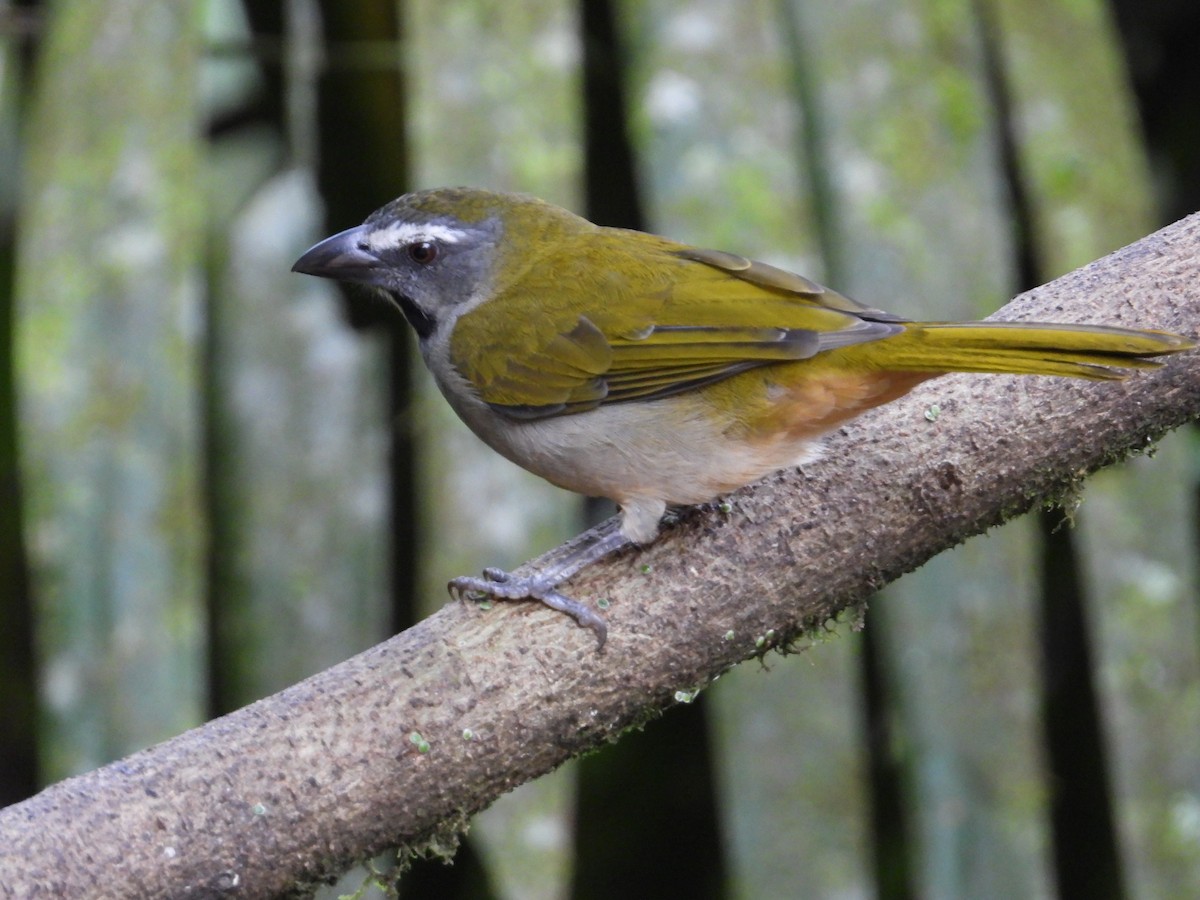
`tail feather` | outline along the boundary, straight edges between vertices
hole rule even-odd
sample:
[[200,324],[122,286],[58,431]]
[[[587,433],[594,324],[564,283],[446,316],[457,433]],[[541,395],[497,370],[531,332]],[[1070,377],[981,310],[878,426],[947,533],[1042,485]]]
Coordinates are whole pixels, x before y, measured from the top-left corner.
[[1162,365],[1154,358],[1196,346],[1194,340],[1162,331],[1140,331],[1107,326],[988,321],[961,323],[910,323],[902,333],[862,347],[863,353],[871,355],[869,348],[877,348],[874,363],[888,369],[904,371],[957,372],[1058,375],[1098,380],[1119,380],[1128,374],[1122,370],[1152,368]]

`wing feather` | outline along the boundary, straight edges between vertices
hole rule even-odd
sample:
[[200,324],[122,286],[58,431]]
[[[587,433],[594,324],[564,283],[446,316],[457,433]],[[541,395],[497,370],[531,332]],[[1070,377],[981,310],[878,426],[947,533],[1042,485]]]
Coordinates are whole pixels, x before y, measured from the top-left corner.
[[[606,403],[655,399],[694,389],[759,366],[811,358],[824,351],[886,337],[903,329],[902,318],[861,305],[796,274],[728,253],[688,247],[648,235],[595,228],[567,242],[550,258],[525,267],[523,276],[494,299],[460,316],[451,338],[451,360],[490,406],[516,419],[533,419],[579,412]],[[519,294],[537,316],[514,321],[504,300],[507,293]],[[624,260],[621,271],[594,271],[587,262],[598,257]],[[469,353],[467,348],[484,348],[486,352]]]

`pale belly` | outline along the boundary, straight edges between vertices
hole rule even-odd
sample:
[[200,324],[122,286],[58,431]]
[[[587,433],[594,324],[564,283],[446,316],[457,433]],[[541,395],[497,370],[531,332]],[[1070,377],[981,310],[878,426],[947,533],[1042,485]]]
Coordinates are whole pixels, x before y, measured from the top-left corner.
[[[704,389],[658,400],[609,404],[584,412],[529,421],[509,420],[477,401],[454,404],[460,415],[484,441],[515,463],[557,485],[590,496],[609,497],[623,509],[623,532],[640,544],[652,539],[666,506],[702,504],[777,471],[809,462],[820,456],[819,437],[863,411],[902,394],[929,375],[871,375],[835,373],[780,384],[767,373],[749,373]],[[753,403],[738,405],[725,391],[745,393],[749,386]]]

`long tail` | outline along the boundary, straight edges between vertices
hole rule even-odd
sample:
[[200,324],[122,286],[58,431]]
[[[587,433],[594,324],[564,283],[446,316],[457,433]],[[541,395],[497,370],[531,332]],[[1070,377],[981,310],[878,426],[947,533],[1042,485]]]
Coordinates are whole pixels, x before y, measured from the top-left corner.
[[898,335],[860,347],[874,365],[894,371],[963,372],[1056,375],[1102,380],[1119,380],[1127,375],[1126,369],[1153,368],[1162,364],[1154,358],[1196,346],[1194,340],[1166,332],[1132,330],[1107,326],[988,321],[959,323],[906,323],[906,329]]

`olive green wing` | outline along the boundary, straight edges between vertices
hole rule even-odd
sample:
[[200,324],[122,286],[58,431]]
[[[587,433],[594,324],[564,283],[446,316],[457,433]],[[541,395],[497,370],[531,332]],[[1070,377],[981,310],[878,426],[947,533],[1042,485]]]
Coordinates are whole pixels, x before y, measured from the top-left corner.
[[[606,403],[661,398],[703,386],[759,366],[810,358],[824,351],[885,337],[901,330],[903,320],[879,310],[870,309],[793,273],[726,253],[691,248],[648,235],[600,229],[573,251],[531,267],[497,298],[459,317],[450,342],[451,361],[490,406],[514,418],[531,419],[578,412]],[[586,265],[596,258],[623,260],[618,271]],[[515,318],[509,310],[516,295],[533,316]]]

